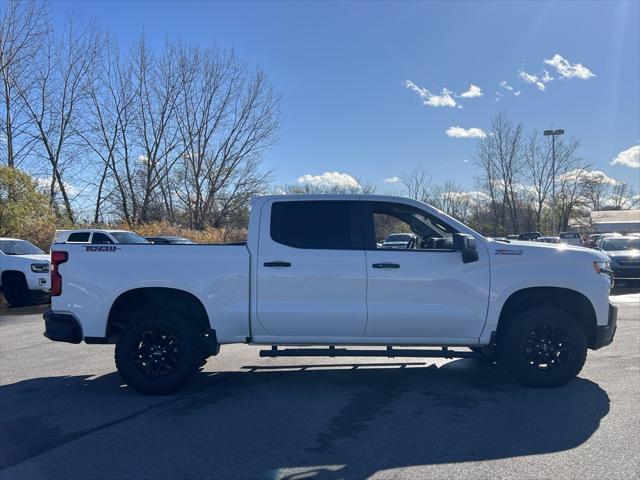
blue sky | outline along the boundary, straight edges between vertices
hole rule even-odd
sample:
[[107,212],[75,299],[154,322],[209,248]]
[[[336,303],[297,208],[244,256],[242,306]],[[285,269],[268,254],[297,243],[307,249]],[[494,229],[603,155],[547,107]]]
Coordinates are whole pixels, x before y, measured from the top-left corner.
[[[640,188],[640,169],[610,162],[620,153],[640,144],[640,2],[518,2],[514,1],[480,2],[93,2],[52,2],[54,22],[61,23],[72,8],[80,18],[91,18],[118,37],[123,46],[135,40],[143,28],[152,45],[160,48],[166,34],[205,46],[214,45],[234,49],[246,61],[265,70],[282,98],[283,121],[279,145],[269,150],[264,165],[274,171],[278,183],[293,183],[301,175],[336,171],[371,181],[383,191],[394,187],[383,179],[401,175],[419,166],[429,170],[437,183],[452,179],[471,189],[477,172],[471,160],[478,139],[450,137],[444,133],[451,127],[488,129],[491,117],[501,110],[529,129],[562,128],[582,142],[581,154],[594,162],[597,169],[616,179],[625,179]],[[426,106],[417,91],[406,87],[406,80],[438,97],[446,87],[453,101],[464,108]],[[542,79],[545,68],[554,79],[539,87],[520,78],[519,70]],[[457,97],[472,85],[478,86],[484,95],[471,98]],[[563,71],[560,60],[553,65],[543,63],[557,54],[570,63]],[[514,90],[499,87],[503,80]],[[496,91],[504,95],[497,102]],[[430,102],[442,103],[441,97]]]

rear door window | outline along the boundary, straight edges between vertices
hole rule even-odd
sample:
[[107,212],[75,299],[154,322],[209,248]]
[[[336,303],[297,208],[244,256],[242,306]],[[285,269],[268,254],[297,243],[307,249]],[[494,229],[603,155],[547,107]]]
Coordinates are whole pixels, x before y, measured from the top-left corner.
[[90,232],[75,232],[70,234],[67,240],[67,242],[72,243],[76,242],[79,243],[85,243],[89,242]]
[[288,202],[275,202],[272,206],[270,232],[272,240],[278,243],[297,248],[308,249],[339,250],[354,250],[363,248],[362,235],[362,226],[359,201],[290,201]]
[[93,234],[92,240],[91,244],[113,244],[113,242],[106,234],[99,232],[97,232]]

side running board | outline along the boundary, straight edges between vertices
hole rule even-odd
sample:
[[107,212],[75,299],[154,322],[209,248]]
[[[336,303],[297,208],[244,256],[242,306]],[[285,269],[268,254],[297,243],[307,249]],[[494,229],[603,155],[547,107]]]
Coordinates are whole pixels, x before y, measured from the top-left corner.
[[404,357],[458,358],[480,358],[481,354],[471,351],[458,351],[450,350],[446,347],[439,349],[435,349],[395,348],[391,346],[387,346],[385,350],[377,349],[357,349],[337,348],[333,346],[326,348],[287,348],[279,349],[278,346],[272,346],[271,349],[260,351],[260,357],[385,357],[389,358]]

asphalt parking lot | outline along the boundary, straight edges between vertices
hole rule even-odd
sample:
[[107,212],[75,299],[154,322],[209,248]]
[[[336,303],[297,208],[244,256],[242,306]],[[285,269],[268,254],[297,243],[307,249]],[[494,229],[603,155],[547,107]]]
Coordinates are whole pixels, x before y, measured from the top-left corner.
[[625,291],[611,297],[619,306],[619,327],[613,346],[590,353],[581,377],[556,390],[531,390],[515,384],[501,367],[485,365],[475,360],[373,359],[260,359],[257,346],[224,346],[219,356],[212,358],[185,393],[166,397],[144,397],[122,385],[113,365],[113,346],[57,344],[43,338],[41,314],[48,306],[0,310],[0,479],[185,478],[313,479],[388,478],[639,478],[640,466],[640,293]]

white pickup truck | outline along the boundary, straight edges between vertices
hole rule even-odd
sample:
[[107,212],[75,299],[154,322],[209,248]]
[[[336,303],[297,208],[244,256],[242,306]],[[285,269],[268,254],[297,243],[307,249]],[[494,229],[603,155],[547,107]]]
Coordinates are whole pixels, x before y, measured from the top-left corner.
[[[587,348],[598,349],[612,342],[616,327],[617,308],[609,302],[610,276],[606,255],[578,247],[491,241],[435,208],[406,198],[361,195],[323,195],[315,196],[263,196],[252,200],[247,244],[213,245],[94,245],[54,244],[52,251],[52,310],[45,314],[45,335],[52,340],[76,343],[115,343],[116,367],[128,385],[144,393],[168,393],[179,389],[222,344],[241,343],[268,345],[261,356],[290,356],[487,357],[499,359],[523,384],[545,387],[560,386],[578,375],[586,359]],[[418,239],[405,249],[385,249],[379,245],[392,232],[412,232]]]

